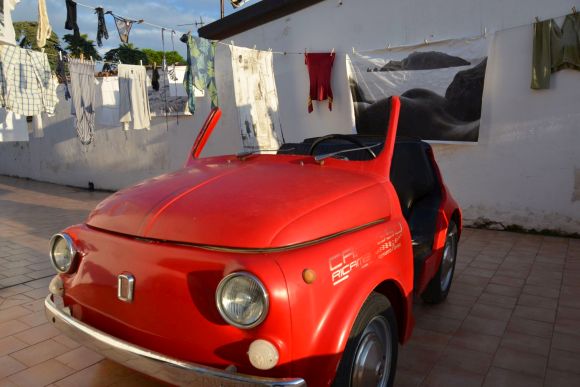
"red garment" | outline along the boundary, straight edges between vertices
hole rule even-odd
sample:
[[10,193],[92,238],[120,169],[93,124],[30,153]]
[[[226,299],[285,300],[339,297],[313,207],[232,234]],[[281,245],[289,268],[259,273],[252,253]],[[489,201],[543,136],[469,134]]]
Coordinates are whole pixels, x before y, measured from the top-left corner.
[[310,114],[313,110],[313,105],[312,101],[323,101],[328,99],[329,103],[329,110],[332,111],[333,95],[331,85],[331,72],[335,57],[335,53],[307,53],[305,56],[305,63],[308,67],[310,82],[310,91],[308,101],[308,111]]

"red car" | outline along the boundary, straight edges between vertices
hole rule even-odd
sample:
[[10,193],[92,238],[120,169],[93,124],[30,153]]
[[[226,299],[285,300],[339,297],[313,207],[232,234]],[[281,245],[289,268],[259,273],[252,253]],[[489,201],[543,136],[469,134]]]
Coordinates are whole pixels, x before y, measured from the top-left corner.
[[294,144],[284,144],[276,154],[244,154],[197,159],[221,113],[214,110],[202,129],[184,169],[152,179],[116,193],[98,205],[83,224],[73,226],[51,238],[50,257],[59,274],[53,279],[45,305],[48,319],[63,332],[114,361],[176,385],[260,386],[392,386],[396,370],[398,344],[409,340],[413,326],[412,303],[416,294],[429,303],[442,302],[450,290],[462,220],[460,209],[444,185],[429,144],[413,139],[395,139],[401,102],[394,97],[386,137],[330,135]]

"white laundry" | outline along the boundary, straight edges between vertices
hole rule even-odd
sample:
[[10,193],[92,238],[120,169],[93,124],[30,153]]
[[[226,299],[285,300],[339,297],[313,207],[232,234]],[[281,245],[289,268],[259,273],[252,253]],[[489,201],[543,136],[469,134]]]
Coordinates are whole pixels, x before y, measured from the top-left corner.
[[273,59],[272,52],[255,50],[241,47],[231,46],[231,50],[233,77],[236,105],[238,109],[242,142],[245,150],[277,150],[282,142],[282,132],[278,112],[278,99],[273,68]]
[[96,107],[96,120],[99,125],[114,127],[119,127],[119,81],[118,77],[103,77],[101,78],[97,78]]
[[0,109],[0,142],[4,142],[29,141],[28,124],[26,117],[25,117],[4,109]]
[[1,4],[4,7],[0,11],[0,43],[3,43],[12,45],[16,45],[16,39],[12,21],[12,12],[20,1],[21,0],[0,0]]

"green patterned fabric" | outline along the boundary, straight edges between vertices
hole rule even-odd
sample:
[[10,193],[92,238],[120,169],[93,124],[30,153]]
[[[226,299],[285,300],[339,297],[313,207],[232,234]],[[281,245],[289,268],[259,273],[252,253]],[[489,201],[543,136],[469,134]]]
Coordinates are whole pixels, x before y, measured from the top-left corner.
[[531,87],[534,89],[548,89],[550,86],[550,80],[551,74],[563,69],[571,69],[580,70],[580,13],[567,15],[561,29],[553,19],[535,23],[534,27],[533,55],[532,64],[532,80]]
[[194,87],[201,91],[206,90],[211,100],[211,107],[214,108],[218,106],[218,96],[215,78],[215,51],[216,43],[205,39],[189,35],[187,41],[187,70],[185,75],[184,84],[188,94],[188,101],[189,109],[192,114],[195,112],[195,98]]

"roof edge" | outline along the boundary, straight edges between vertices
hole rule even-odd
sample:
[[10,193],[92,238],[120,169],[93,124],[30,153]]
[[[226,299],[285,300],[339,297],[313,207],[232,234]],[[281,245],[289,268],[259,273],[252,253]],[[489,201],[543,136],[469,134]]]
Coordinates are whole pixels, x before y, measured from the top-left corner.
[[238,11],[198,29],[199,36],[211,40],[222,40],[240,33],[262,25],[316,4],[325,0],[264,0]]

